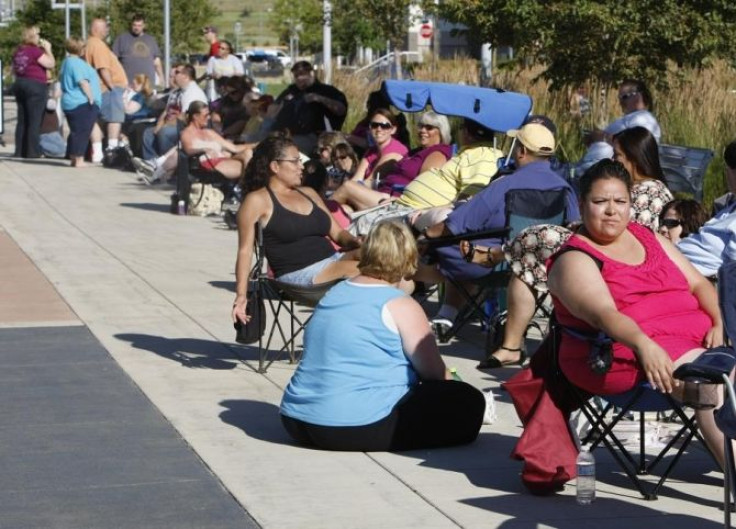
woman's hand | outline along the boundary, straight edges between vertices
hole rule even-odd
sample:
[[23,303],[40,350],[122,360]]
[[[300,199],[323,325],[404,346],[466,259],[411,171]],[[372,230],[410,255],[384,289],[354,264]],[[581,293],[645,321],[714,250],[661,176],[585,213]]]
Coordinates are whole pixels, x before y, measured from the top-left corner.
[[715,347],[721,346],[724,344],[723,335],[723,323],[718,323],[713,325],[709,331],[706,334],[703,341],[703,346],[708,349]]
[[667,352],[654,342],[650,341],[645,347],[637,348],[636,353],[642,369],[648,381],[652,387],[665,393],[671,393],[674,387],[679,386],[679,381],[673,378],[674,365]]
[[247,323],[251,318],[246,314],[247,296],[237,296],[233,304],[232,311],[232,319],[234,323],[239,321],[242,323]]

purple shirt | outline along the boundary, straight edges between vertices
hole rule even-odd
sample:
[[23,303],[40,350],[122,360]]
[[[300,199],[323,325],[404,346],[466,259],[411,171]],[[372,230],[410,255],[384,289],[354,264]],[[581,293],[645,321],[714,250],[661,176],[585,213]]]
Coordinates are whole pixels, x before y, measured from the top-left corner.
[[433,152],[441,152],[447,161],[452,155],[452,146],[445,144],[438,144],[420,150],[411,156],[402,159],[398,161],[392,173],[382,178],[378,190],[387,193],[391,193],[394,186],[405,186],[413,180],[419,173],[425,161]]
[[370,178],[379,160],[384,156],[391,154],[398,154],[403,158],[408,152],[407,147],[397,140],[392,137],[387,146],[383,150],[379,150],[376,146],[370,148],[366,153],[364,157],[368,162],[368,166],[365,175],[365,179]]
[[13,71],[16,77],[37,81],[45,84],[47,81],[46,69],[38,63],[38,59],[44,54],[44,50],[38,46],[32,45],[21,45],[16,50],[12,59]]

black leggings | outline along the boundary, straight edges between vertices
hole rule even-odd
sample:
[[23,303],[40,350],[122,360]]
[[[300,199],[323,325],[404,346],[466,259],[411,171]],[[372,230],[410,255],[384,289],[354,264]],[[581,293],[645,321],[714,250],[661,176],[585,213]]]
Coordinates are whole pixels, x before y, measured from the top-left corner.
[[398,451],[445,447],[470,443],[475,440],[481,427],[485,406],[485,398],[481,392],[469,384],[459,381],[427,381],[415,386],[399,401],[387,417],[369,425],[344,427],[324,426],[315,425],[282,415],[282,422],[288,433],[298,442],[326,450],[349,451]]

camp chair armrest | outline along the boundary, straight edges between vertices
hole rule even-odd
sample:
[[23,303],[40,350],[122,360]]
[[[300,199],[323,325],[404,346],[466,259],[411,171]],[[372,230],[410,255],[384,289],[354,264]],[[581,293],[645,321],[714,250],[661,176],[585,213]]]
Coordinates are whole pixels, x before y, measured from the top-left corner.
[[493,239],[491,238],[503,239],[508,236],[510,229],[509,227],[501,227],[488,230],[473,232],[469,232],[461,234],[430,238],[424,237],[420,237],[417,242],[431,246],[445,246],[458,243],[463,240]]
[[736,357],[732,348],[728,347],[717,347],[704,351],[695,361],[679,366],[674,373],[674,377],[685,381],[706,382],[714,384],[719,384],[723,383],[723,375],[729,375],[736,365]]

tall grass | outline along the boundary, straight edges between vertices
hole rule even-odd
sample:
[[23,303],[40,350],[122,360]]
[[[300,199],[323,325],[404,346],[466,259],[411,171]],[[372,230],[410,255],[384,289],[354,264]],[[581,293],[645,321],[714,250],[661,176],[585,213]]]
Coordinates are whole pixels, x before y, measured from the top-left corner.
[[[709,206],[713,199],[725,192],[722,154],[725,146],[736,138],[736,93],[733,89],[734,70],[724,63],[720,62],[701,70],[671,68],[669,75],[669,91],[653,89],[654,111],[661,125],[664,143],[713,149],[715,156],[707,171],[704,183],[704,203]],[[515,71],[499,71],[494,78],[495,87],[529,94],[534,100],[533,112],[546,114],[557,123],[561,158],[575,161],[584,153],[581,129],[603,126],[620,116],[616,87],[605,87],[590,83],[583,87],[591,103],[592,113],[582,119],[574,117],[570,111],[571,90],[552,91],[548,82],[539,79],[540,67]],[[412,77],[418,80],[471,84],[477,84],[478,66],[476,61],[467,58],[424,63],[413,68]],[[366,98],[371,91],[379,88],[381,79],[369,80],[361,76],[337,71],[333,83],[346,93],[350,104],[345,129],[349,130],[364,116]]]

